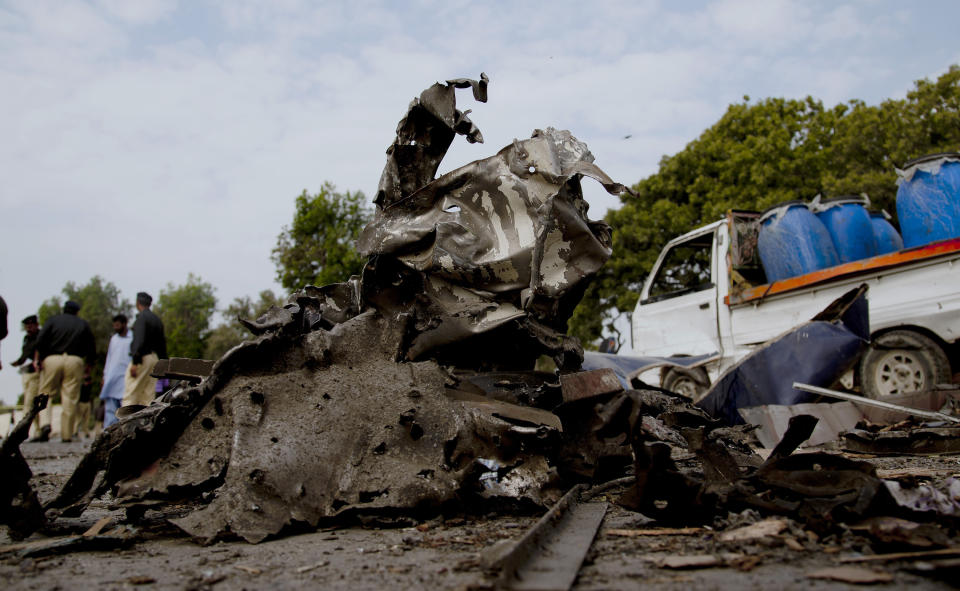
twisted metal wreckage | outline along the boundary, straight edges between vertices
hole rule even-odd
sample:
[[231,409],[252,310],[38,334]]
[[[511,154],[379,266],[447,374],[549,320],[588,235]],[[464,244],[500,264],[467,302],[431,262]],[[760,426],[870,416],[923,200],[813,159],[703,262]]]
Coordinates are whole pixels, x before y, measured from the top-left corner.
[[[457,134],[480,143],[481,132],[455,104],[456,88],[472,88],[474,99],[485,103],[488,79],[477,80],[460,79],[434,84],[413,101],[398,127],[377,192],[375,218],[360,235],[359,246],[369,259],[360,276],[340,284],[303,288],[285,305],[246,325],[257,336],[226,353],[202,380],[178,386],[104,431],[55,499],[40,510],[28,487],[13,492],[0,518],[29,534],[51,515],[76,515],[108,490],[131,511],[158,504],[186,503],[189,510],[171,521],[196,538],[207,542],[230,532],[254,543],[296,524],[317,525],[322,519],[370,516],[386,519],[499,500],[544,506],[557,500],[570,485],[622,475],[633,461],[637,480],[623,504],[670,521],[703,519],[721,507],[752,507],[786,513],[801,506],[827,520],[839,506],[860,514],[880,496],[881,486],[869,467],[841,459],[820,462],[840,475],[826,488],[783,467],[791,449],[783,448],[764,464],[742,441],[742,427],[727,427],[675,393],[624,389],[611,370],[579,372],[584,355],[579,342],[563,331],[587,284],[611,254],[609,226],[588,219],[579,179],[592,177],[613,194],[626,190],[597,168],[587,147],[568,132],[549,128],[435,179],[441,159]],[[693,450],[703,461],[705,478],[678,471],[666,444]],[[555,359],[559,375],[533,371],[541,354]]]

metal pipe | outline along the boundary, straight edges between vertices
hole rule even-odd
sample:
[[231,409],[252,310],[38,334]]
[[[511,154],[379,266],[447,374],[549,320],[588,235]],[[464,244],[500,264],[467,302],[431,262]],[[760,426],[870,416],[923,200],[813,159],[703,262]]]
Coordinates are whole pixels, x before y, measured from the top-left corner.
[[794,382],[792,387],[798,390],[822,395],[875,407],[907,413],[916,416],[930,419],[947,421],[954,423],[960,423],[960,418],[954,417],[943,413],[912,408],[896,404],[829,389],[796,382]]

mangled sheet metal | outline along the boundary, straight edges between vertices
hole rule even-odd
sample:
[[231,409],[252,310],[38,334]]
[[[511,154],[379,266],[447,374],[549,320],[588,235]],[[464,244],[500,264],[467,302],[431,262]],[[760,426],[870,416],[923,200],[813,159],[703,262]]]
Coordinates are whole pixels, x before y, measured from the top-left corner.
[[838,522],[848,519],[858,520],[882,511],[889,506],[889,497],[872,464],[825,453],[790,454],[814,431],[817,419],[808,415],[792,417],[790,428],[763,464],[735,457],[722,433],[714,433],[709,427],[683,429],[682,434],[703,464],[703,476],[679,469],[671,458],[667,445],[635,432],[633,438],[636,482],[621,499],[621,504],[668,524],[709,523],[715,516],[751,508],[766,514],[788,515],[803,520],[810,529],[825,531]]
[[468,500],[498,498],[544,505],[559,498],[559,477],[554,458],[561,453],[563,425],[556,414],[516,403],[551,408],[560,402],[558,385],[531,371],[539,355],[550,354],[561,368],[578,368],[583,357],[579,342],[564,334],[566,322],[591,278],[610,255],[608,226],[588,220],[579,182],[584,175],[598,180],[611,192],[624,190],[596,167],[586,146],[564,130],[536,130],[530,140],[516,141],[493,156],[433,179],[441,159],[457,134],[482,142],[480,132],[456,106],[454,89],[472,87],[475,99],[485,102],[487,81],[455,80],[433,85],[415,99],[398,127],[376,198],[377,214],[360,239],[360,247],[370,258],[361,275],[341,284],[304,288],[286,305],[245,324],[258,337],[229,351],[198,384],[181,386],[105,430],[50,507],[71,515],[82,511],[91,499],[111,489],[128,507],[159,500],[193,503],[193,510],[174,522],[193,536],[208,541],[229,531],[255,543],[291,524],[315,525],[328,517],[413,514]]
[[566,325],[588,282],[610,256],[610,228],[603,222],[589,221],[579,182],[585,176],[598,180],[612,194],[626,190],[597,168],[586,145],[564,130],[535,130],[530,140],[515,141],[490,158],[476,161],[433,180],[442,153],[435,144],[445,147],[457,132],[474,141],[483,141],[479,133],[454,106],[453,86],[473,86],[476,99],[486,100],[486,77],[479,82],[459,80],[432,86],[414,102],[400,124],[377,193],[375,220],[365,228],[357,245],[374,262],[364,277],[364,290],[396,293],[395,284],[406,286],[396,303],[377,298],[381,307],[407,310],[413,315],[410,340],[403,353],[411,361],[429,355],[457,366],[473,363],[485,368],[529,368],[541,352],[554,356],[560,367],[578,369],[583,358],[579,344],[564,335]]
[[869,341],[868,304],[865,295],[868,287],[864,285],[841,296],[811,320],[789,331],[758,348],[724,373],[697,404],[712,415],[721,418],[731,424],[743,424],[743,419],[738,412],[739,408],[760,406],[772,404],[789,405],[815,401],[814,395],[794,389],[793,382],[802,382],[819,386],[829,386],[855,363]]
[[33,404],[0,445],[0,473],[3,477],[0,481],[0,523],[8,525],[13,537],[24,537],[43,525],[45,521],[45,516],[37,495],[30,482],[32,472],[20,451],[19,447],[27,438],[31,424],[40,411],[46,408],[48,400],[47,394],[42,394],[34,398]]

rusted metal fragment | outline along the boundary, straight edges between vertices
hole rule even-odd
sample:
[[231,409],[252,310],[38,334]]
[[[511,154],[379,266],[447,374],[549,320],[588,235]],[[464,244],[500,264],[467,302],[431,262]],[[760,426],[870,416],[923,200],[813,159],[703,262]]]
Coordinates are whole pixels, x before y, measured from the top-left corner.
[[570,490],[535,524],[517,540],[489,549],[485,554],[486,566],[500,571],[496,588],[512,589],[561,590],[569,589],[575,580],[583,560],[590,547],[607,509],[606,503],[579,503],[579,496],[583,489],[579,485]]
[[852,430],[843,434],[842,441],[843,448],[849,451],[882,455],[914,454],[919,455],[960,453],[960,428],[937,428],[929,427],[879,432],[875,433],[859,429]]
[[560,380],[564,402],[619,392],[624,389],[613,370],[608,368],[560,375]]
[[44,511],[35,491],[30,483],[32,472],[22,455],[19,447],[27,438],[31,424],[39,412],[47,407],[48,399],[47,394],[41,394],[34,398],[33,404],[0,445],[0,517],[0,522],[9,526],[12,535],[19,538],[29,535],[44,525],[46,521]]
[[664,443],[645,441],[643,431],[633,431],[636,483],[620,500],[622,505],[669,524],[691,524],[708,522],[720,511],[740,511],[747,508],[757,509],[766,514],[787,515],[804,520],[809,528],[825,529],[835,522],[846,519],[862,519],[887,504],[889,498],[872,464],[823,453],[789,455],[812,433],[817,418],[800,416],[792,418],[790,428],[766,462],[758,467],[731,454],[727,442],[702,428],[687,428],[681,431],[703,464],[703,477],[679,470],[670,458],[669,447]]

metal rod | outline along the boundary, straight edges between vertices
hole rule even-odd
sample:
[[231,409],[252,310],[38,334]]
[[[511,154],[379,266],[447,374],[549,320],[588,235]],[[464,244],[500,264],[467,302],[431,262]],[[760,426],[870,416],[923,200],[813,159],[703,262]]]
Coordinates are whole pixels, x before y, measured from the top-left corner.
[[843,392],[796,382],[793,382],[793,388],[803,391],[822,395],[867,405],[906,413],[925,418],[937,420],[942,420],[954,423],[960,423],[960,418],[955,417],[939,412],[922,410],[860,396]]

